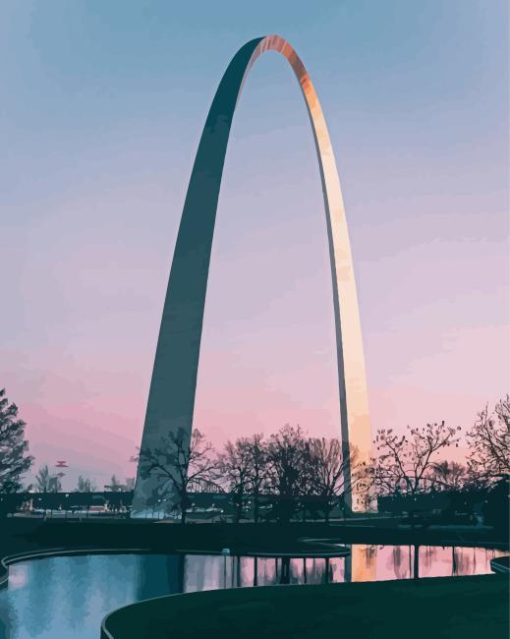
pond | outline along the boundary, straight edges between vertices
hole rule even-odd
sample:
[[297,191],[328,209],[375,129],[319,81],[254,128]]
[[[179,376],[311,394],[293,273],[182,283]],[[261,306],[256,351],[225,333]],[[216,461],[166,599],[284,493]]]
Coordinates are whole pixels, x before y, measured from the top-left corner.
[[420,577],[477,574],[490,573],[490,558],[507,554],[503,551],[474,548],[421,546],[416,554],[413,546],[352,545],[350,556],[327,559],[310,558],[304,559],[228,557],[205,555],[87,555],[30,560],[10,566],[9,587],[0,591],[0,639],[98,639],[101,619],[114,609],[135,601],[166,594],[232,587],[239,587],[288,583],[292,584],[401,579],[412,578],[417,571]]

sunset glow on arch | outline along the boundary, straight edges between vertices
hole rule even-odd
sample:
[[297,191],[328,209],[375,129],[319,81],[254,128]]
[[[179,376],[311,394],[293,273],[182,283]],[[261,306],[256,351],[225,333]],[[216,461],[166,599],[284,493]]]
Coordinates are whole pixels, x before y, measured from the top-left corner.
[[[237,102],[248,71],[257,58],[266,51],[277,51],[288,60],[299,82],[307,107],[314,136],[320,171],[325,207],[333,290],[342,439],[345,455],[354,447],[359,451],[359,461],[368,462],[371,451],[371,431],[368,404],[363,347],[356,288],[348,231],[336,162],[325,120],[316,91],[302,62],[290,44],[280,36],[272,35],[250,41],[239,50],[227,68],[213,100],[199,144],[188,188],[175,249],[164,307],[150,389],[141,448],[157,446],[162,436],[182,428],[189,435],[192,426],[203,319],[212,243],[218,199],[231,125]],[[154,479],[142,479],[138,472],[133,507],[134,512],[143,509],[154,489]],[[352,499],[354,509],[362,508],[362,493],[354,489]],[[350,468],[346,468],[346,480],[350,481]]]

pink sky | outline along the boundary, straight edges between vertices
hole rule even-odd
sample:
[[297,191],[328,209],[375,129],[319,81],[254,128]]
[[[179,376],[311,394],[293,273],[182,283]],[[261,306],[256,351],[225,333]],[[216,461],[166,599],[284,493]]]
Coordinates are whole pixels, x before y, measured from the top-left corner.
[[[234,10],[227,22],[215,11],[200,28],[189,6],[179,8],[179,20],[157,1],[152,15],[130,5],[121,16],[106,5],[92,14],[84,5],[68,7],[56,17],[54,8],[27,10],[29,2],[0,9],[0,69],[6,81],[0,91],[0,135],[7,153],[0,160],[0,253],[5,303],[0,350],[0,383],[20,408],[37,466],[65,458],[71,466],[65,485],[71,489],[79,473],[93,477],[100,488],[114,472],[122,478],[135,474],[129,459],[139,444],[158,329],[172,252],[197,141],[215,86],[235,49],[254,35],[279,31],[294,45],[308,67],[320,97],[335,148],[344,193],[359,294],[373,429],[439,421],[469,427],[485,402],[493,403],[509,390],[508,117],[506,3],[471,0],[427,4],[418,11],[412,3],[372,4],[369,14],[354,0],[343,3],[325,2],[320,15],[311,7],[296,9],[294,24],[270,2]],[[311,434],[337,436],[339,425],[331,288],[322,195],[311,134],[298,88],[284,61],[268,54],[252,71],[238,108],[225,168],[212,259],[194,423],[216,442],[257,431],[269,434],[287,422],[298,423]],[[181,53],[192,38],[195,45],[186,57]]]

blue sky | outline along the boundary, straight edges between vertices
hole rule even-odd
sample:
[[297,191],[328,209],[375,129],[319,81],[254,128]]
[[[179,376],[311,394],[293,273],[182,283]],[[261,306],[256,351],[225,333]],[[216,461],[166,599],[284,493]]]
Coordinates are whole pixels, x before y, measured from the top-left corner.
[[[2,313],[0,382],[22,409],[39,463],[68,457],[74,469],[103,477],[112,469],[124,476],[131,470],[125,461],[138,445],[163,298],[176,233],[193,158],[209,104],[228,61],[247,39],[277,32],[291,42],[302,58],[319,93],[335,149],[345,198],[358,283],[374,428],[440,420],[469,425],[480,408],[508,390],[508,3],[482,0],[267,2],[2,2],[0,10],[0,259],[7,312]],[[252,70],[236,114],[222,188],[209,285],[195,423],[217,441],[255,429],[270,433],[286,421],[299,422],[312,433],[336,434],[338,425],[330,281],[320,183],[310,129],[298,87],[283,58],[267,53]]]

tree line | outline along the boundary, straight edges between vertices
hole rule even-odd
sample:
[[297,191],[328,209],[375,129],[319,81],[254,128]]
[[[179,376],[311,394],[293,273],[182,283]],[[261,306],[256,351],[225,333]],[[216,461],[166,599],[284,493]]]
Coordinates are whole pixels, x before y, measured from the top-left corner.
[[[341,505],[354,484],[363,481],[365,476],[363,464],[358,463],[356,450],[345,455],[338,439],[308,438],[299,426],[286,425],[266,440],[259,434],[227,442],[223,449],[217,452],[198,429],[194,429],[189,440],[183,428],[163,437],[159,446],[140,450],[139,465],[141,476],[146,479],[153,478],[156,486],[153,498],[169,511],[178,510],[182,522],[186,522],[186,514],[191,504],[190,495],[195,492],[222,492],[230,494],[236,523],[246,516],[257,522],[270,509],[272,517],[286,523],[298,514],[305,517],[307,512],[320,510],[327,521],[334,506]],[[351,480],[347,486],[345,469],[348,463],[351,469]]]
[[445,456],[450,448],[457,448],[461,440],[461,427],[449,427],[443,422],[419,428],[407,427],[405,434],[400,434],[391,429],[378,429],[374,443],[376,453],[370,468],[371,480],[378,495],[413,495],[429,491],[466,490],[488,488],[510,473],[510,397],[507,395],[497,403],[491,412],[487,406],[479,413],[473,426],[466,434],[464,440],[468,452],[464,463],[448,460]]
[[[413,496],[433,491],[463,491],[487,489],[510,473],[510,397],[506,397],[498,402],[491,413],[487,407],[479,413],[476,421],[465,437],[468,453],[465,465],[447,458],[452,448],[457,448],[461,439],[461,428],[448,426],[444,422],[427,424],[423,427],[408,427],[403,435],[391,429],[379,429],[374,440],[375,455],[369,464],[360,463],[355,449],[345,454],[338,439],[310,438],[298,427],[286,426],[265,440],[260,434],[227,442],[222,451],[216,452],[200,431],[194,429],[190,442],[182,430],[164,437],[160,446],[139,451],[141,477],[157,479],[153,499],[168,509],[179,511],[182,523],[191,504],[190,493],[205,491],[229,492],[235,513],[235,522],[246,516],[258,522],[262,503],[266,514],[286,523],[296,516],[317,515],[317,510],[328,521],[334,507],[345,511],[346,498],[357,485],[366,496],[365,508],[369,509],[371,499],[376,496]],[[350,467],[350,481],[346,482],[346,467]]]
[[[461,427],[447,426],[444,422],[428,424],[423,427],[410,427],[402,434],[392,429],[379,429],[374,440],[374,456],[369,465],[360,463],[356,449],[346,452],[338,439],[310,437],[298,426],[287,425],[266,439],[259,434],[230,441],[217,451],[196,428],[190,438],[181,430],[163,437],[158,446],[140,450],[138,458],[142,477],[155,479],[153,501],[168,512],[177,512],[184,523],[191,504],[191,494],[195,492],[222,492],[230,495],[236,521],[246,518],[257,520],[270,517],[286,523],[294,518],[320,515],[328,521],[334,508],[345,511],[346,499],[356,485],[364,489],[367,496],[415,495],[429,491],[464,490],[489,487],[510,472],[510,399],[507,394],[491,411],[486,405],[464,438],[469,453],[464,464],[448,459],[449,450],[458,446],[461,439]],[[23,490],[22,480],[34,463],[25,436],[25,422],[19,418],[17,405],[8,401],[5,390],[0,390],[0,493],[13,493]],[[28,487],[39,492],[57,492],[61,490],[60,478],[43,465],[35,476],[35,484]],[[96,488],[90,479],[80,476],[75,491],[91,492]],[[108,488],[114,491],[127,490],[114,475]]]
[[[57,493],[62,492],[62,485],[61,478],[58,473],[52,472],[46,463],[40,467],[35,476],[35,481],[24,488],[28,492],[33,490],[39,493]],[[104,489],[110,492],[122,492],[134,489],[134,480],[127,480],[124,484],[113,474],[108,485],[104,485]],[[94,481],[87,477],[79,474],[76,485],[72,492],[89,493],[98,491],[98,488]]]
[[[61,477],[58,473],[52,472],[47,464],[41,466],[35,476],[34,482],[23,486],[23,478],[31,469],[35,460],[33,456],[28,453],[29,444],[25,437],[25,430],[26,424],[19,416],[18,406],[8,400],[5,389],[0,389],[0,494],[10,494],[25,491],[35,491],[41,493],[57,493],[62,491]],[[93,492],[97,490],[95,483],[90,478],[79,475],[74,492]],[[118,492],[133,489],[134,480],[130,485],[129,480],[124,484],[113,474],[107,489],[112,492]]]

